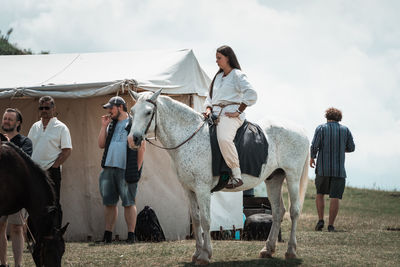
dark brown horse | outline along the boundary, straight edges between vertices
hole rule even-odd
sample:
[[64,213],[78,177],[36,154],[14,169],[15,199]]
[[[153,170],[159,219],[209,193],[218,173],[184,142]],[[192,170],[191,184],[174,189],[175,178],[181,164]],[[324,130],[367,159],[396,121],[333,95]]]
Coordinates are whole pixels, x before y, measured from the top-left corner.
[[34,249],[32,255],[35,262],[36,266],[61,266],[61,259],[65,250],[65,244],[63,236],[68,225],[60,229],[60,212],[55,205],[55,195],[52,182],[44,171],[31,160],[32,159],[16,146],[9,142],[2,142],[0,148],[0,215],[8,215],[16,212],[24,208],[28,211],[31,225],[32,223],[34,242]]

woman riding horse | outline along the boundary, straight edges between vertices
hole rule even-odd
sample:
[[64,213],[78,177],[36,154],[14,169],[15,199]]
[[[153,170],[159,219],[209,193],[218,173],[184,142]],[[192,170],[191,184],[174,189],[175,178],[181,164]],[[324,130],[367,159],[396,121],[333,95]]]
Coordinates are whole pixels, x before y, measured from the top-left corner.
[[216,61],[219,69],[211,82],[209,94],[205,102],[206,111],[204,115],[208,117],[210,113],[217,117],[217,137],[219,146],[223,157],[227,165],[232,171],[232,175],[226,187],[232,189],[243,185],[237,150],[233,141],[237,131],[243,123],[245,118],[244,110],[255,103],[257,99],[257,93],[248,81],[246,76],[241,70],[240,65],[232,48],[228,46],[222,46],[217,49],[216,56]]
[[[196,249],[192,257],[192,261],[198,264],[209,264],[212,254],[210,231],[210,211],[211,191],[218,183],[219,177],[212,174],[212,161],[209,128],[204,123],[204,117],[186,105],[165,96],[160,96],[161,90],[154,93],[145,92],[140,94],[130,91],[131,96],[136,100],[136,104],[132,107],[131,112],[133,118],[131,130],[128,136],[129,145],[133,149],[137,149],[148,134],[155,134],[162,145],[168,152],[175,164],[177,173],[177,177],[188,197],[193,229],[196,240]],[[290,216],[292,221],[291,230],[286,257],[291,258],[296,257],[296,228],[301,209],[301,204],[304,199],[308,178],[308,164],[309,142],[304,130],[288,125],[275,124],[265,121],[263,129],[268,141],[268,160],[262,167],[261,174],[257,177],[242,173],[243,185],[233,189],[224,189],[224,191],[238,191],[250,189],[263,182],[267,185],[267,191],[272,209],[273,222],[266,245],[260,252],[260,257],[271,257],[275,251],[280,225],[285,212],[282,197],[282,184],[286,178],[290,202]]]

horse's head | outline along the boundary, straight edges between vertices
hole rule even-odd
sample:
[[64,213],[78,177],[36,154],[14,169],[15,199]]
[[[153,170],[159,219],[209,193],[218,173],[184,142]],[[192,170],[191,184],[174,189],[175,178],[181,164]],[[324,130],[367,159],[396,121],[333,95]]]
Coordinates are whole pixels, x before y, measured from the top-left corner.
[[[60,228],[61,222],[60,209],[55,206],[47,206],[44,211],[40,217],[40,219],[36,219],[36,224],[33,226],[37,227],[34,232],[34,236],[35,240],[34,249],[32,255],[36,265],[39,266],[61,266],[61,260],[63,255],[65,251],[65,242],[63,238],[69,224],[68,222],[64,227]],[[32,223],[34,220],[32,217]]]
[[132,123],[131,129],[128,135],[128,141],[130,149],[136,149],[140,147],[142,141],[143,141],[147,134],[155,132],[156,124],[157,103],[157,99],[161,92],[161,89],[154,93],[147,93],[149,92],[139,94],[133,91],[129,90],[130,94],[136,103],[131,109]]
[[61,263],[62,257],[65,251],[65,242],[63,237],[69,224],[68,222],[64,227],[60,228],[53,228],[52,232],[48,235],[44,236],[40,236],[36,241],[32,255],[36,266],[50,266],[61,267]]

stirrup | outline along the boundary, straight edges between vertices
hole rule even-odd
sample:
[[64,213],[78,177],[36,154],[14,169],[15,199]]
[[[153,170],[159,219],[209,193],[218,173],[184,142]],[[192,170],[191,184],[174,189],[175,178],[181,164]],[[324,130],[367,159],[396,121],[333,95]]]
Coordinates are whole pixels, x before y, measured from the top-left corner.
[[227,189],[233,189],[242,185],[243,185],[243,181],[241,179],[237,178],[231,177],[228,183],[225,187]]

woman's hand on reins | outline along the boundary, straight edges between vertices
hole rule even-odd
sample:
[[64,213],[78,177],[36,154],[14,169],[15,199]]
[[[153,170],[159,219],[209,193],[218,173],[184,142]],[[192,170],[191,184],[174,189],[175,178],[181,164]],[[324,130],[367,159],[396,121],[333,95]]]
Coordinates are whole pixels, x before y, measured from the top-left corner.
[[206,111],[201,114],[207,119],[210,117],[211,112],[211,108],[208,107]]

